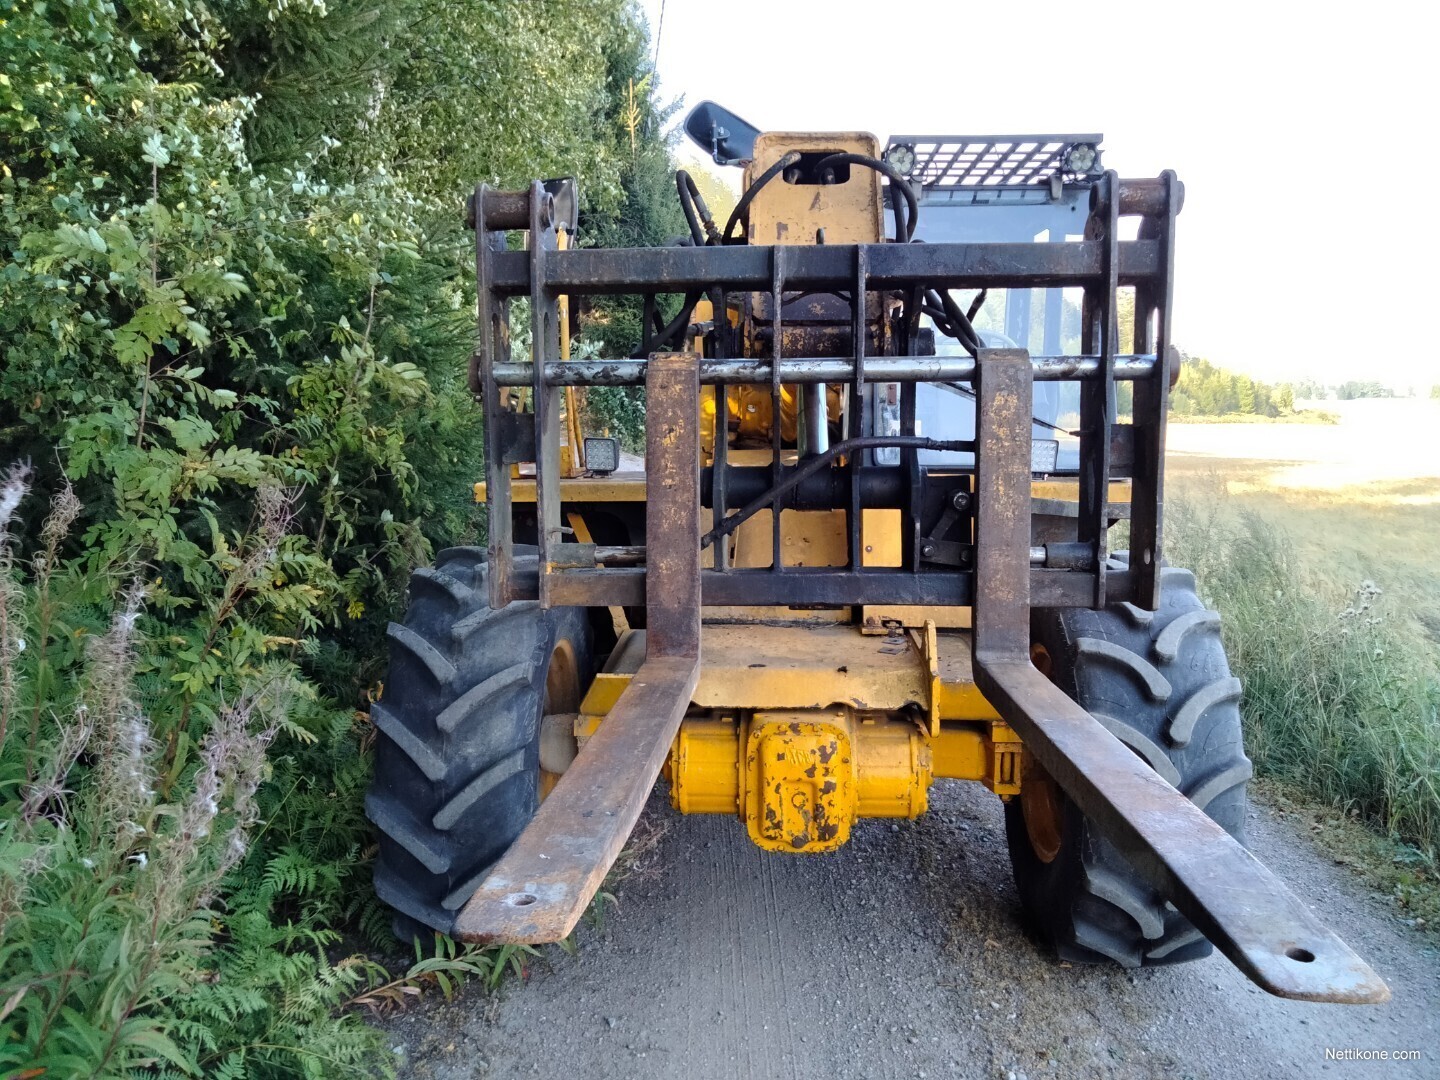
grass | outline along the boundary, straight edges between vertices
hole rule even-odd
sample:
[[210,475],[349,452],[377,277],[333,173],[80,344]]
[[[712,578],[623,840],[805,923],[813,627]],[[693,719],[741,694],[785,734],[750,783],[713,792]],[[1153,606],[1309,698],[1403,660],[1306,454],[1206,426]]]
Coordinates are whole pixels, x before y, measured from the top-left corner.
[[1414,866],[1434,868],[1440,845],[1440,653],[1429,628],[1440,616],[1440,587],[1425,553],[1433,551],[1433,503],[1392,501],[1385,506],[1339,489],[1319,498],[1314,492],[1269,488],[1256,481],[1256,470],[1227,467],[1227,482],[1193,471],[1172,476],[1167,534],[1171,561],[1194,568],[1207,599],[1221,610],[1231,663],[1243,683],[1247,741],[1259,774],[1346,817],[1367,822],[1401,845]]
[[[1326,478],[1326,466],[1318,464],[1172,455],[1167,463],[1167,491],[1182,517],[1171,519],[1176,531],[1200,515],[1238,518],[1249,513],[1277,533],[1291,549],[1289,557],[1295,567],[1322,590],[1346,589],[1371,579],[1384,590],[1383,609],[1434,656],[1440,648],[1440,570],[1436,538],[1440,536],[1440,479],[1399,477],[1325,487],[1312,486]],[[1170,538],[1183,546],[1188,537],[1177,531]]]

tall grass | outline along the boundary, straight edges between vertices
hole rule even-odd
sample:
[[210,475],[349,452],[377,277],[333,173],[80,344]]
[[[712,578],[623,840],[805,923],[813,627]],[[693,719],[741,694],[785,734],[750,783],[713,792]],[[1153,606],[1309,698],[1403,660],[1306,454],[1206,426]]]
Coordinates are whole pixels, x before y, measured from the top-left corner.
[[1383,581],[1338,582],[1313,565],[1302,565],[1287,534],[1253,513],[1232,511],[1223,501],[1171,502],[1166,535],[1171,562],[1193,568],[1206,599],[1222,612],[1224,637],[1232,666],[1244,685],[1243,709],[1249,750],[1259,773],[1279,779],[1320,800],[1368,819],[1433,862],[1440,847],[1440,677],[1435,650],[1413,631],[1400,606],[1384,593]]

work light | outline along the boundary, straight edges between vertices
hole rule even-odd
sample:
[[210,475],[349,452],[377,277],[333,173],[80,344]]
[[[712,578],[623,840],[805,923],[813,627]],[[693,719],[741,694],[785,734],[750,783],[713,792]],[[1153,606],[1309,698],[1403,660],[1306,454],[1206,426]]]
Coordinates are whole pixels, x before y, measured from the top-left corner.
[[614,472],[619,466],[619,445],[616,439],[609,437],[600,437],[586,436],[584,440],[584,459],[586,468],[592,473],[605,475]]
[[1098,163],[1098,152],[1094,145],[1087,143],[1076,143],[1067,150],[1065,157],[1065,170],[1070,173],[1078,175],[1088,174],[1095,170]]
[[916,156],[913,147],[903,144],[896,144],[888,147],[884,154],[884,160],[901,175],[908,177],[914,169],[916,162]]

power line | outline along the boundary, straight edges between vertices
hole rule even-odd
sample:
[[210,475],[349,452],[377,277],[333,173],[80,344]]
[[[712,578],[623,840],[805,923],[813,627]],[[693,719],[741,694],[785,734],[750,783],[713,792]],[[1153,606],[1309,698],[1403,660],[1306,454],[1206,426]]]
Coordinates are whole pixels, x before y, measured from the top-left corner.
[[665,0],[661,0],[654,47],[654,57],[652,61],[652,68],[658,71],[658,56],[660,49],[661,38],[663,31],[665,8]]

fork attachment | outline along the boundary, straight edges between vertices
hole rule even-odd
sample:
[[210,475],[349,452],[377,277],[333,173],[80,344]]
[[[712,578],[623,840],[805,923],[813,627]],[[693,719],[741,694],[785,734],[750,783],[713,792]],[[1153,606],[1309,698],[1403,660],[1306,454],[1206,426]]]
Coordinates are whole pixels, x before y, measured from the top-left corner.
[[1338,1003],[1378,1003],[1390,997],[1385,983],[1257,859],[1041,673],[1030,660],[1030,466],[1027,438],[1033,391],[1031,363],[1025,350],[981,350],[977,359],[977,490],[974,670],[978,686],[1065,793],[1130,860],[1134,867],[1258,986],[1279,997]]
[[589,905],[624,846],[657,779],[699,679],[700,603],[698,428],[698,358],[690,354],[657,354],[647,365],[647,470],[650,480],[646,512],[648,537],[646,658],[606,718],[523,831],[457,916],[454,936],[470,942],[532,944],[561,941],[569,935]]

